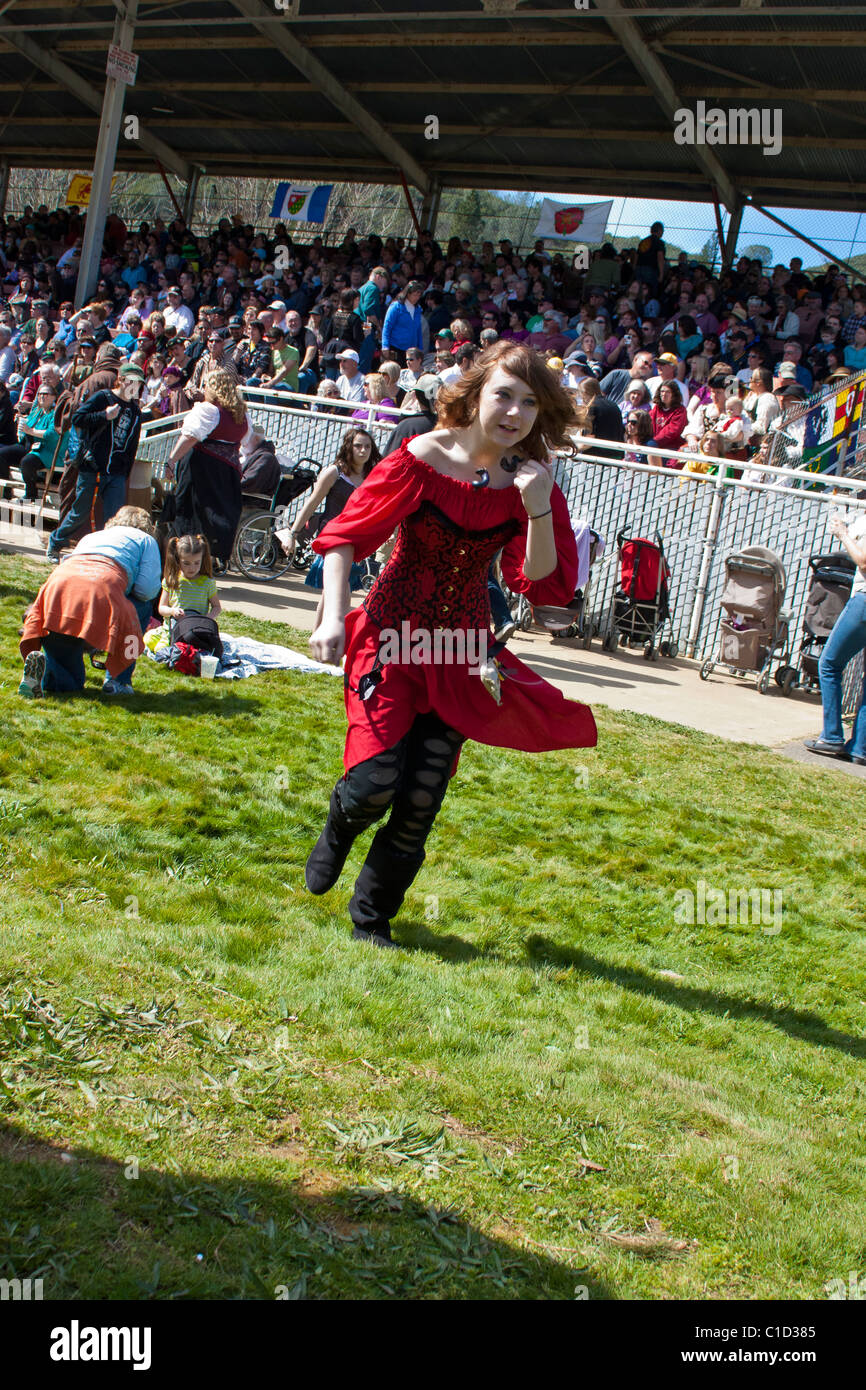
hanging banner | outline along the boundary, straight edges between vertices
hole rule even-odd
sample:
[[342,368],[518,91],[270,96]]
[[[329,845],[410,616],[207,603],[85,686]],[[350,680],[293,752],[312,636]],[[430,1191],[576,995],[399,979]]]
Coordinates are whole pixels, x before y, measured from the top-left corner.
[[834,474],[843,474],[847,464],[854,462],[862,414],[865,382],[861,379],[842,386],[836,393],[825,398],[817,405],[811,408],[802,420],[794,422],[795,438],[798,426],[802,431],[802,468],[810,471]]
[[[89,206],[93,178],[92,174],[76,174],[71,180],[66,197],[67,206],[73,204],[83,208]],[[117,176],[112,177],[112,191],[116,182]]]
[[543,199],[538,222],[533,235],[537,238],[578,240],[592,244],[603,241],[607,223],[613,204],[613,200],[589,205],[561,204],[549,199]]
[[323,224],[333,185],[298,185],[283,181],[277,187],[270,217],[279,220],[292,220]]

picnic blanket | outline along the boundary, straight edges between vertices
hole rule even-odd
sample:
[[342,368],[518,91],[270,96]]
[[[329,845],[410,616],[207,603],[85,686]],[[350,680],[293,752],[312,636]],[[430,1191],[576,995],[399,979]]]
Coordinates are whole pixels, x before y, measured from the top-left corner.
[[[215,677],[235,680],[249,677],[268,670],[285,669],[343,677],[343,673],[340,667],[322,663],[280,645],[263,643],[246,637],[232,637],[221,631],[220,635],[223,643],[223,657]],[[164,664],[168,662],[170,645],[167,624],[148,630],[143,642],[151,660]]]

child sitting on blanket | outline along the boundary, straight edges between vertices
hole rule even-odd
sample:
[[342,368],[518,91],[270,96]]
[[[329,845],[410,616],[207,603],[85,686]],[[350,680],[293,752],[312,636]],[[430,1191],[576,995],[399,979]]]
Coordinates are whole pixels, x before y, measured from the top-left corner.
[[202,534],[173,537],[167,543],[163,583],[159,604],[159,614],[168,621],[191,612],[216,619],[221,611],[216,582],[213,576],[212,559],[208,541]]

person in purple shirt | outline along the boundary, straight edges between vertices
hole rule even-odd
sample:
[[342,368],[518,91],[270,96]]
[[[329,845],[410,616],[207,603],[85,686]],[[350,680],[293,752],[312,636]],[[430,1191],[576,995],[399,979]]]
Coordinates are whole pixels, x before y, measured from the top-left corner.
[[711,334],[718,334],[720,325],[715,315],[710,312],[708,296],[703,293],[698,293],[695,297],[695,311],[692,316],[695,321],[698,330],[702,335]]
[[528,338],[528,345],[541,352],[548,352],[558,356],[563,356],[572,345],[573,340],[562,332],[558,314],[551,310],[544,313],[542,330],[530,334]]

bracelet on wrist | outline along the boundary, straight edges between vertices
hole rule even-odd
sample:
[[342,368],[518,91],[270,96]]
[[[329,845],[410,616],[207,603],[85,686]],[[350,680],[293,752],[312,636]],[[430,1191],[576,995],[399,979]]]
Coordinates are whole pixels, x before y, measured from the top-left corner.
[[532,514],[528,514],[529,519],[538,519],[552,513],[552,506],[545,511],[539,514],[534,515]]

